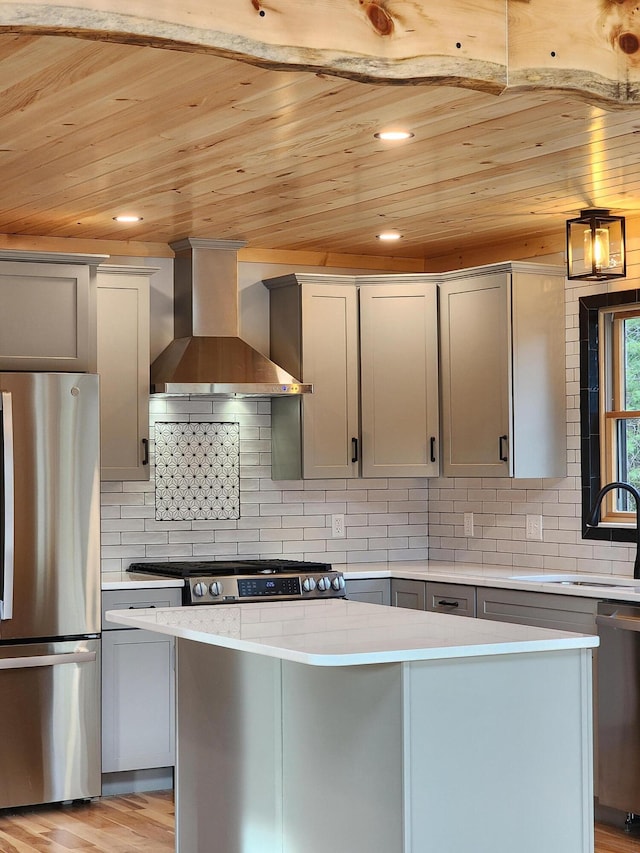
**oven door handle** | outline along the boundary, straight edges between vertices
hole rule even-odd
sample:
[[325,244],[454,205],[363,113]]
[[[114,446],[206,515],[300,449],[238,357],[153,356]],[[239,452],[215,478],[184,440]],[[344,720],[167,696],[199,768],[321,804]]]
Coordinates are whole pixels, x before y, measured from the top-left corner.
[[600,614],[596,616],[596,625],[604,626],[626,630],[640,632],[640,609],[637,616],[631,617],[618,616],[614,614],[610,615]]

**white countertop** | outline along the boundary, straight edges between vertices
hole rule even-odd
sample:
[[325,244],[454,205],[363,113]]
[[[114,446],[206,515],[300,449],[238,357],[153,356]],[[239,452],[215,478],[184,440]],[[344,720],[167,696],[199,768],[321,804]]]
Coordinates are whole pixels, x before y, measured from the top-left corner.
[[[458,563],[442,561],[401,561],[385,563],[334,564],[332,569],[343,572],[345,579],[352,580],[371,578],[399,578],[500,588],[506,588],[601,599],[611,599],[623,601],[640,602],[640,581],[628,576],[590,574],[586,573],[549,571],[520,567],[508,567],[477,563]],[[589,583],[588,587],[556,581],[571,581],[578,580]]]
[[339,599],[313,602],[295,601],[171,608],[107,611],[106,620],[128,627],[145,629],[199,642],[316,666],[342,666],[550,651],[594,647],[598,645],[598,637],[491,621],[455,618],[445,614],[386,607]]
[[[526,590],[601,599],[605,598],[623,601],[640,602],[640,581],[628,577],[595,575],[538,570],[529,568],[497,566],[477,563],[460,563],[420,560],[415,561],[379,562],[351,564],[333,564],[332,569],[343,572],[346,580],[382,578],[400,578],[472,585]],[[107,572],[102,574],[102,590],[183,587],[183,580],[125,572]],[[623,586],[577,586],[553,582],[554,578],[581,578],[597,583],[625,582]]]
[[112,590],[167,588],[181,588],[185,585],[182,578],[169,578],[144,574],[127,573],[127,571],[117,572],[113,571],[111,572],[103,572],[101,576],[101,587],[103,591]]

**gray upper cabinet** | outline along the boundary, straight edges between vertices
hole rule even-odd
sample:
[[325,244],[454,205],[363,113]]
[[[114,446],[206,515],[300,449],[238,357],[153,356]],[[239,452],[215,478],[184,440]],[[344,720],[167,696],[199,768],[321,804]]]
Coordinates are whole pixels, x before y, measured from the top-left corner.
[[439,472],[439,437],[437,287],[433,282],[417,282],[395,277],[391,285],[388,276],[376,283],[372,276],[359,278],[360,337],[362,473],[364,477],[438,476]]
[[436,285],[418,276],[327,276],[307,274],[292,274],[263,282],[270,290],[271,358],[299,379],[313,385],[313,393],[300,398],[277,398],[272,401],[272,475],[274,479],[428,476],[438,475],[438,435],[437,308]]
[[566,396],[565,387],[564,272],[562,268],[536,264],[506,263],[446,274],[440,282],[440,320],[443,474],[448,476],[517,477],[561,477],[566,475]]
[[106,480],[145,480],[149,478],[148,450],[149,422],[149,280],[156,268],[107,265],[99,269],[97,279],[97,370],[100,375],[101,426],[101,479]]
[[107,256],[51,255],[44,253],[31,253],[17,254],[2,252],[0,256],[0,297],[3,305],[0,314],[0,368],[4,370],[82,372],[93,371],[95,363],[95,290],[96,266]]
[[313,384],[313,393],[300,397],[272,399],[272,478],[277,479],[352,478],[358,475],[359,412],[358,334],[357,292],[352,277],[328,277],[290,275],[264,282],[270,290],[271,359],[302,381]]

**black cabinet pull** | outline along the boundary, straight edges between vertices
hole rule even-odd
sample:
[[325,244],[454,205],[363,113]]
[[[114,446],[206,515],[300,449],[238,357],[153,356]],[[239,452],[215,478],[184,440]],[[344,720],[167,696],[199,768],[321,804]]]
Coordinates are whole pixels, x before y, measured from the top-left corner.
[[503,448],[504,443],[508,442],[508,435],[502,435],[499,439],[499,457],[500,461],[504,462],[508,462],[508,457]]
[[437,602],[438,606],[444,606],[449,607],[456,608],[459,606],[459,602],[455,601],[454,601],[441,600]]
[[143,454],[142,465],[149,465],[149,441],[147,438],[143,438],[142,441],[143,450]]
[[436,462],[435,449],[436,438],[433,435],[430,439],[430,459],[431,463]]
[[356,463],[358,460],[358,440],[356,437],[352,437],[351,441],[352,443],[352,463]]

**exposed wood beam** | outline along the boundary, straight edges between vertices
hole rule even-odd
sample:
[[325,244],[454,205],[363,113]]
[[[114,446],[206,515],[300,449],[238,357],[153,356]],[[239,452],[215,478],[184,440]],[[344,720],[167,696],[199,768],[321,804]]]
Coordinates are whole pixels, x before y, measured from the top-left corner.
[[451,0],[441,4],[412,0],[327,0],[301,3],[297,0],[249,0],[229,4],[228,0],[184,0],[179,4],[158,4],[152,0],[63,0],[53,5],[46,0],[20,0],[14,3],[0,3],[0,32],[56,34],[214,54],[272,68],[311,70],[367,82],[424,83],[458,86],[497,94],[505,90],[574,91],[591,101],[616,105],[640,103],[640,30],[635,20],[636,0],[508,0]]

